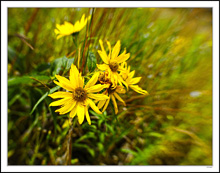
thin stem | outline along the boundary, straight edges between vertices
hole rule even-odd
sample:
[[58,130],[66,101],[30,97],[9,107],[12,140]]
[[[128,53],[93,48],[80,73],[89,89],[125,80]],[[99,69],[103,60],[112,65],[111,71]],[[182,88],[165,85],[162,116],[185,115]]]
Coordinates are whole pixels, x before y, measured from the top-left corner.
[[[84,40],[82,52],[82,65],[80,71],[80,72],[84,73],[85,72],[85,68],[84,68],[86,63],[88,54],[90,41],[89,40],[89,44],[87,44],[88,38],[89,38],[88,36],[90,32],[89,33],[91,25],[93,16],[94,8],[92,10],[92,14],[89,25],[87,21],[87,24],[85,38]],[[85,57],[85,51],[86,53],[85,48],[86,47],[88,47],[87,53]]]
[[[72,151],[72,137],[73,129],[75,125],[76,121],[76,118],[75,120],[74,118],[73,123],[72,122],[68,132],[67,147],[66,152],[65,156],[66,154],[66,163],[67,165],[71,165]],[[68,120],[71,121],[72,121],[72,119]]]
[[77,50],[77,36],[75,35],[71,38],[73,38],[73,41],[76,48]]
[[68,154],[67,159],[67,164],[71,165],[72,150],[72,137],[73,127],[72,124],[69,130],[68,135],[67,149],[68,153],[66,154]]
[[[87,57],[88,57],[89,50],[89,46],[91,42],[91,39],[89,39],[90,38],[92,34],[92,30],[91,26],[93,17],[94,9],[93,7],[92,9],[92,13],[90,21],[89,27],[88,31],[89,29],[89,34],[88,41],[89,43],[88,44],[88,48],[86,56]],[[87,58],[85,59],[85,65],[87,62]],[[85,72],[85,68],[83,68],[83,74]]]
[[80,51],[81,51],[79,46],[78,51],[78,65],[77,63],[78,67],[79,70],[80,63],[80,59],[81,59],[80,55]]
[[115,114],[115,110],[112,100],[110,100],[110,104],[112,109],[113,117],[114,115],[113,122],[115,119],[118,125],[119,123],[119,122],[117,118],[117,115]]
[[[78,44],[77,35],[74,35],[73,37],[73,41],[75,46],[76,52],[76,56],[78,55]],[[76,64],[77,62],[78,57],[76,57],[75,57],[74,62],[75,65],[78,65]]]

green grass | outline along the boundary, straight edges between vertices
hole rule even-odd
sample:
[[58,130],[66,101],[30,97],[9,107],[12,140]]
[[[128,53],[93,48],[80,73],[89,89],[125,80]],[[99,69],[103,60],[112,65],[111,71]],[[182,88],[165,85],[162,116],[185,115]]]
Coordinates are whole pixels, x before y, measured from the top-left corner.
[[[207,8],[201,9],[173,8],[97,8],[93,10],[88,8],[43,8],[39,9],[29,8],[8,8],[8,165],[49,165],[62,164],[87,165],[212,165],[212,10]],[[77,63],[76,51],[71,35],[57,40],[54,31],[56,24],[61,24],[66,20],[74,24],[85,13],[87,17],[91,11],[93,16],[90,28],[85,28],[79,33],[78,41],[82,42],[80,68],[84,62],[83,75],[89,75],[95,68],[96,63],[103,63],[97,52],[100,48],[98,40],[109,41],[113,45],[121,39],[121,52],[125,48],[131,55],[127,62],[135,72],[135,77],[142,76],[139,86],[148,91],[150,95],[146,96],[141,95],[130,89],[126,94],[122,96],[128,106],[119,105],[119,112],[116,116],[109,104],[107,111],[100,115],[91,110],[89,112],[93,124],[89,126],[86,121],[80,126],[75,116],[72,127],[62,127],[69,115],[60,115],[55,112],[55,108],[47,106],[53,101],[47,95],[56,85],[52,82],[56,73],[67,77],[71,63]],[[86,31],[88,31],[87,43],[85,41]]]

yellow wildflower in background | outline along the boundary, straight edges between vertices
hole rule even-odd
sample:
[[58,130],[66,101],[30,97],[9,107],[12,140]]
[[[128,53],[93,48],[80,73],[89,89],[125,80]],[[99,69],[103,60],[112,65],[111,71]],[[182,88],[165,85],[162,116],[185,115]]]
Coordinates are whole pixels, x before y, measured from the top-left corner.
[[54,99],[59,98],[63,98],[59,100],[53,102],[48,106],[63,106],[55,111],[55,112],[59,112],[59,114],[65,114],[69,112],[70,112],[69,117],[72,118],[77,114],[79,123],[81,125],[84,120],[84,115],[85,115],[89,125],[91,122],[88,111],[88,107],[90,106],[96,113],[101,114],[100,110],[98,108],[95,104],[91,99],[101,100],[105,100],[109,98],[109,97],[103,94],[95,94],[95,93],[100,91],[109,86],[100,84],[95,85],[98,79],[98,73],[95,73],[85,86],[84,85],[84,79],[79,72],[75,65],[71,65],[69,80],[64,77],[57,75],[56,76],[59,82],[55,81],[53,82],[70,92],[59,91],[52,94],[48,95]]
[[121,74],[123,78],[129,87],[135,91],[141,94],[150,94],[145,90],[144,90],[137,85],[136,84],[140,81],[142,77],[137,77],[133,78],[134,74],[135,74],[135,70],[131,72],[130,71],[130,65],[127,69],[127,64],[126,62],[121,65],[124,66],[125,71],[124,69],[124,72],[123,70]]
[[108,56],[103,46],[103,44],[102,40],[99,40],[100,46],[101,46],[101,50],[98,50],[98,52],[104,63],[104,64],[99,65],[98,63],[97,66],[98,68],[103,71],[107,71],[109,74],[110,79],[112,83],[112,87],[115,88],[119,82],[121,86],[123,82],[124,85],[127,85],[118,72],[119,72],[125,69],[121,68],[120,63],[124,62],[130,57],[130,53],[127,53],[126,55],[126,50],[121,54],[119,55],[120,50],[121,46],[120,40],[118,41],[117,42],[113,49],[111,51],[111,46],[109,42],[107,41],[108,46],[109,50],[109,52]]
[[83,29],[87,22],[91,17],[90,15],[88,18],[85,18],[85,14],[84,13],[80,21],[77,21],[74,25],[66,21],[65,21],[63,25],[56,24],[57,29],[54,29],[55,34],[57,35],[57,39],[58,39],[64,36],[67,36],[72,34],[77,33]]

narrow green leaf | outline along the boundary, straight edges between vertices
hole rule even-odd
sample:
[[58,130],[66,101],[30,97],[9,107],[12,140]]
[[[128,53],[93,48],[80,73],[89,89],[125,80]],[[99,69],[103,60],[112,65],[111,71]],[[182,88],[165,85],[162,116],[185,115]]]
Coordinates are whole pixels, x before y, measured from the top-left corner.
[[92,132],[88,133],[87,133],[79,138],[80,139],[78,139],[74,142],[77,143],[86,139],[92,139],[90,138],[96,139],[96,137],[94,133]]
[[54,92],[60,88],[60,86],[57,86],[51,89],[49,90],[51,91],[46,92],[37,102],[34,106],[31,112],[29,113],[32,114],[37,107],[41,102],[42,101],[49,95],[47,94],[50,94]]
[[104,147],[103,143],[98,143],[97,145],[98,147],[100,152],[102,153],[104,149]]
[[30,84],[35,82],[37,82],[29,77],[32,77],[38,80],[48,80],[51,78],[47,76],[22,76],[20,77],[15,77],[8,79],[8,86],[11,86],[21,84]]
[[74,143],[73,145],[74,147],[83,148],[87,149],[87,150],[93,158],[95,155],[95,151],[88,146],[89,145],[84,144]]
[[138,154],[134,151],[130,149],[122,148],[124,149],[121,149],[122,152],[131,154],[135,156]]
[[147,135],[156,137],[160,138],[164,136],[163,135],[159,133],[155,132],[151,132]]

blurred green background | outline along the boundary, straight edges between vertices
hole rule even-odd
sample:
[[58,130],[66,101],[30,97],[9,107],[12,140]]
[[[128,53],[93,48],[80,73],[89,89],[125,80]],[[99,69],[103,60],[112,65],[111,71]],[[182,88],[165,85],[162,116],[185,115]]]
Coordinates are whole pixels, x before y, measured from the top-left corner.
[[[8,165],[56,165],[60,164],[87,165],[212,165],[212,9],[206,8],[193,9],[187,8],[99,8],[93,9],[85,8],[8,8]],[[91,70],[88,63],[102,63],[96,50],[100,49],[98,39],[109,40],[112,46],[121,39],[122,51],[125,47],[131,56],[127,63],[136,71],[135,76],[142,76],[139,86],[148,91],[150,95],[144,96],[130,90],[122,97],[126,102],[127,106],[119,105],[119,112],[117,116],[113,114],[110,106],[101,116],[90,110],[92,122],[90,127],[85,120],[81,126],[76,122],[72,128],[67,125],[68,115],[58,115],[53,107],[48,107],[52,99],[48,97],[41,97],[56,85],[52,82],[55,74],[63,74],[67,76],[69,67],[76,57],[75,48],[71,37],[64,37],[56,41],[54,30],[57,24],[63,24],[65,20],[74,23],[84,14],[88,15],[93,13],[90,30],[84,28],[79,34],[78,40],[84,42],[86,31],[90,34],[82,52],[87,59],[87,65],[84,74],[85,75]],[[40,98],[43,98],[31,115],[30,113]]]

